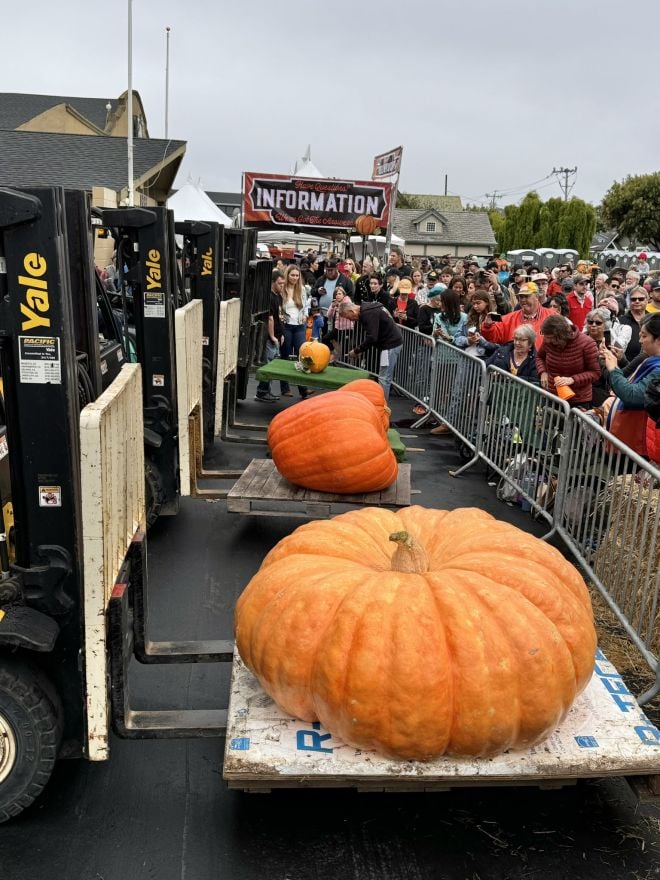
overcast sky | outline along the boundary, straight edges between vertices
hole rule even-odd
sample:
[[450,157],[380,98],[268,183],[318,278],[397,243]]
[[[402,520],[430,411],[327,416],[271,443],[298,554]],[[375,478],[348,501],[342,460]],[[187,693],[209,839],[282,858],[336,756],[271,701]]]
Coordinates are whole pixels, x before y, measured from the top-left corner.
[[[175,185],[181,186],[190,174],[209,190],[239,191],[242,171],[289,172],[311,142],[313,161],[326,176],[369,179],[373,155],[404,144],[401,190],[442,194],[447,173],[449,190],[472,202],[495,190],[510,192],[499,204],[518,200],[534,181],[543,198],[561,194],[556,179],[547,177],[555,166],[579,166],[573,194],[597,203],[614,179],[660,169],[660,115],[658,111],[660,4],[657,0],[556,0],[544,3],[527,0],[408,0],[404,2],[341,0],[318,4],[296,0],[219,0],[134,0],[134,86],[143,97],[151,137],[164,135],[165,27],[171,30],[170,137],[188,141],[186,157]],[[11,15],[3,16],[0,88],[5,91],[116,98],[126,87],[126,40],[127,0],[32,0],[11,5]]]

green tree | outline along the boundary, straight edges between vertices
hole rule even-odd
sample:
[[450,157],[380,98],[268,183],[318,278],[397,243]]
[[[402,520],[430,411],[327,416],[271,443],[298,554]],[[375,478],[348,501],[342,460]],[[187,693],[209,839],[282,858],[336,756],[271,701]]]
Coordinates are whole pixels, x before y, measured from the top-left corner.
[[608,228],[614,227],[623,235],[648,245],[655,250],[660,250],[660,171],[648,175],[628,176],[623,182],[615,182],[605,196],[601,206],[602,220]]
[[534,244],[535,248],[544,247],[554,247],[558,239],[559,222],[562,209],[565,203],[559,198],[551,198],[541,206],[539,214],[539,226]]
[[398,191],[396,201],[396,208],[407,209],[421,209],[423,206],[420,200],[417,196]]
[[488,211],[488,216],[496,239],[498,252],[505,250],[503,243],[504,239],[504,233],[506,226],[506,221],[503,213],[497,210]]
[[564,204],[560,215],[557,240],[557,244],[552,246],[563,248],[575,248],[583,258],[588,258],[589,250],[596,226],[596,217],[594,207],[580,199],[573,198]]
[[531,248],[535,243],[540,222],[539,217],[541,206],[540,198],[536,192],[530,192],[525,197],[520,204],[516,217],[515,228],[513,235],[513,249]]

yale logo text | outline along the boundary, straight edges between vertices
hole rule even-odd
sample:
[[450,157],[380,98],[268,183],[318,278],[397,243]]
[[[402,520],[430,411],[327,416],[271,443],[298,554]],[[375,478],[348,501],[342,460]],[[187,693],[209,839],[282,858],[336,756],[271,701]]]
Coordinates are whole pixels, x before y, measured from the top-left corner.
[[24,300],[20,304],[20,310],[24,318],[20,328],[25,331],[40,327],[50,327],[51,323],[50,319],[47,315],[50,307],[48,285],[46,276],[47,268],[47,260],[35,252],[31,252],[25,255],[23,263],[25,275],[18,275],[18,283],[22,290]]
[[202,268],[201,275],[206,276],[211,275],[213,270],[213,248],[211,245],[206,252],[202,254]]
[[162,273],[161,266],[161,257],[160,252],[156,249],[151,249],[148,254],[148,257],[145,265],[147,270],[146,279],[147,291],[161,288]]

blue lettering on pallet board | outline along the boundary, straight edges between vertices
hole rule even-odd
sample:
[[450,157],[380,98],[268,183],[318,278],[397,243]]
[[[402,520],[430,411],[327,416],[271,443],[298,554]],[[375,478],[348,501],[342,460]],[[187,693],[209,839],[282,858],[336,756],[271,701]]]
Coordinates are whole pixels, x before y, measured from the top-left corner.
[[574,736],[575,740],[580,748],[598,748],[598,743],[595,737],[591,736]]
[[660,732],[645,715],[628,689],[623,680],[617,671],[607,672],[598,663],[608,663],[607,659],[599,648],[596,654],[595,672],[613,700],[622,712],[636,711],[644,723],[633,728],[636,734],[644,745],[649,745],[653,746],[660,745]]
[[298,730],[296,733],[296,746],[298,750],[319,752],[324,753],[332,753],[334,749],[323,747],[322,743],[332,738],[330,734],[322,734],[319,732],[321,728],[319,722],[312,722],[312,730]]
[[230,748],[233,750],[250,750],[250,737],[235,737],[230,742]]

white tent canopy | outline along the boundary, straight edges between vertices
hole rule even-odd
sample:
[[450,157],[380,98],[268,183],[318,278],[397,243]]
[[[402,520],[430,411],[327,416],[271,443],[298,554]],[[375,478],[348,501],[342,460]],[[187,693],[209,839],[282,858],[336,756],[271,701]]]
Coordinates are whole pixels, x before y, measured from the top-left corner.
[[299,250],[305,247],[312,247],[325,244],[332,241],[330,238],[310,232],[295,232],[291,230],[281,229],[283,230],[267,230],[258,232],[258,241],[262,243],[274,245],[294,246]]
[[324,178],[325,176],[314,164],[311,159],[311,145],[308,145],[305,155],[295,163],[293,175],[298,177],[313,178]]
[[219,208],[214,203],[199,185],[190,180],[168,200],[168,206],[174,213],[175,221],[214,221],[226,226],[232,226],[232,220]]

